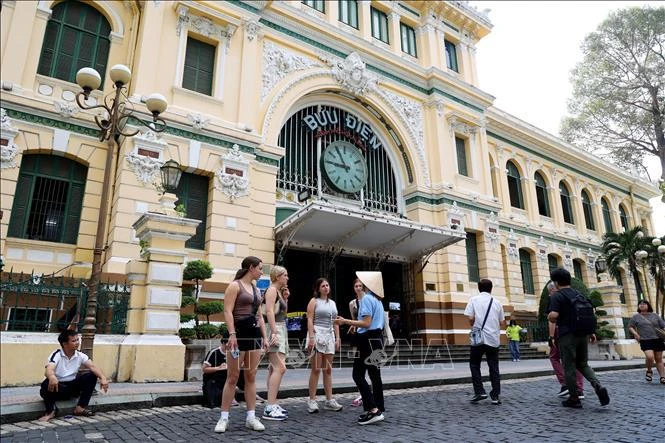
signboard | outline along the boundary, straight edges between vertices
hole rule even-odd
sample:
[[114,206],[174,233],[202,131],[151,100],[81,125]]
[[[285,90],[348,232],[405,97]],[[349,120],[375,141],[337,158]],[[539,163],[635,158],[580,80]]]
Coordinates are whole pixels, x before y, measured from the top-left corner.
[[330,134],[337,134],[345,136],[357,146],[363,149],[369,148],[374,149],[382,148],[382,143],[371,126],[360,118],[350,113],[346,114],[341,128],[339,127],[340,119],[337,109],[326,109],[315,113],[304,116],[302,120],[305,125],[312,131],[316,131],[316,136],[319,137]]

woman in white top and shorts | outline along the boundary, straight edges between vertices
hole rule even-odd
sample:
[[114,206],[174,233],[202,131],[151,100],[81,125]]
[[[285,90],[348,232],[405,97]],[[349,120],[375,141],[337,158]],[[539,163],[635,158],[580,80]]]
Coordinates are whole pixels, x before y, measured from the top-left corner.
[[341,343],[339,332],[339,326],[334,323],[338,313],[335,302],[329,298],[330,290],[329,282],[324,278],[318,278],[314,286],[314,295],[307,307],[308,338],[307,351],[312,353],[310,362],[311,370],[309,381],[308,413],[315,413],[320,412],[316,398],[316,393],[318,385],[319,372],[323,370],[323,382],[326,399],[324,406],[326,410],[340,411],[343,407],[332,397],[332,366],[335,353],[340,350]]

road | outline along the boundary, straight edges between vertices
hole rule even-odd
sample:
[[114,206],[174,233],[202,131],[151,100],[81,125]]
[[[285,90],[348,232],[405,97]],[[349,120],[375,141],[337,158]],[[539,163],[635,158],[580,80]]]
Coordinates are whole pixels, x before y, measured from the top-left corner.
[[[386,391],[386,421],[375,425],[359,426],[355,422],[360,410],[349,406],[354,395],[346,394],[336,397],[346,407],[340,412],[322,411],[317,414],[307,414],[304,398],[286,398],[281,403],[289,412],[290,418],[285,422],[263,421],[267,430],[261,434],[244,428],[244,407],[234,407],[231,412],[230,429],[224,434],[214,434],[213,429],[219,415],[219,409],[212,410],[197,406],[181,406],[100,413],[92,418],[61,417],[45,426],[37,422],[24,422],[1,426],[3,442],[144,442],[148,441],[201,442],[226,440],[241,441],[299,442],[320,441],[419,442],[528,442],[549,441],[622,442],[656,441],[665,434],[665,386],[644,381],[642,369],[598,373],[600,380],[609,389],[611,404],[602,408],[590,389],[581,410],[563,408],[557,395],[558,385],[552,376],[527,379],[509,380],[502,383],[502,405],[493,405],[487,400],[475,405],[469,402],[472,392],[471,385],[455,385]],[[257,405],[257,416],[262,410]]]

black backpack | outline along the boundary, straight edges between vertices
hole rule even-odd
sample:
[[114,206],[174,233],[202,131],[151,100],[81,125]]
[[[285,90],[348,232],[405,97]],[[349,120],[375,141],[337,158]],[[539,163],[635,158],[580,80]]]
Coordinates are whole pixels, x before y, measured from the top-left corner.
[[597,321],[593,305],[590,300],[574,289],[570,291],[565,291],[564,295],[567,297],[571,304],[570,316],[569,323],[571,332],[577,336],[587,336],[595,333]]

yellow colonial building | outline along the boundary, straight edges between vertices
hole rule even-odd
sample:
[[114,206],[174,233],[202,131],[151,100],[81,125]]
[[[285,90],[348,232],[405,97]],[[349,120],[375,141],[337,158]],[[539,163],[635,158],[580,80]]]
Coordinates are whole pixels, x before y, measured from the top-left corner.
[[[2,119],[1,244],[5,277],[24,271],[33,287],[41,284],[39,275],[88,279],[91,275],[100,206],[107,208],[102,257],[102,281],[126,282],[131,293],[125,329],[95,338],[95,359],[118,380],[181,380],[182,367],[159,358],[182,359],[185,350],[177,335],[182,262],[207,259],[215,270],[203,288],[205,298],[220,299],[244,256],[257,255],[267,264],[282,264],[289,269],[292,311],[304,310],[315,278],[327,275],[340,308],[350,301],[355,270],[383,270],[387,309],[398,319],[400,336],[467,344],[468,324],[461,314],[480,277],[491,278],[495,294],[515,319],[534,320],[550,268],[563,265],[589,285],[597,284],[595,266],[603,233],[640,225],[653,232],[649,199],[657,194],[656,187],[492,106],[495,97],[477,87],[476,44],[492,30],[488,17],[462,1],[171,1],[149,0],[101,1],[1,1],[1,94]],[[24,295],[2,294],[2,385],[34,383],[41,379],[40,365],[55,341],[51,326],[71,305],[62,294],[49,305],[32,302]],[[103,83],[84,102],[93,107],[115,90],[109,69],[119,63],[131,70],[126,102],[143,121],[151,118],[143,103],[153,91],[167,97],[166,130],[160,133],[127,120],[125,128],[141,132],[110,145],[99,141],[98,121],[109,118],[98,110],[82,110],[77,104],[76,71],[89,66],[99,71]],[[175,193],[186,217],[155,216],[152,211],[159,201],[159,169],[168,159],[177,161],[185,172]],[[633,278],[627,275],[608,290],[617,297],[606,300],[619,339],[623,339],[621,320],[635,310],[637,297]],[[34,361],[12,369],[9,356],[28,343],[34,344]],[[44,326],[25,333],[29,318]],[[109,187],[109,201],[100,201],[104,185]],[[112,164],[106,165],[107,150],[112,149]]]

